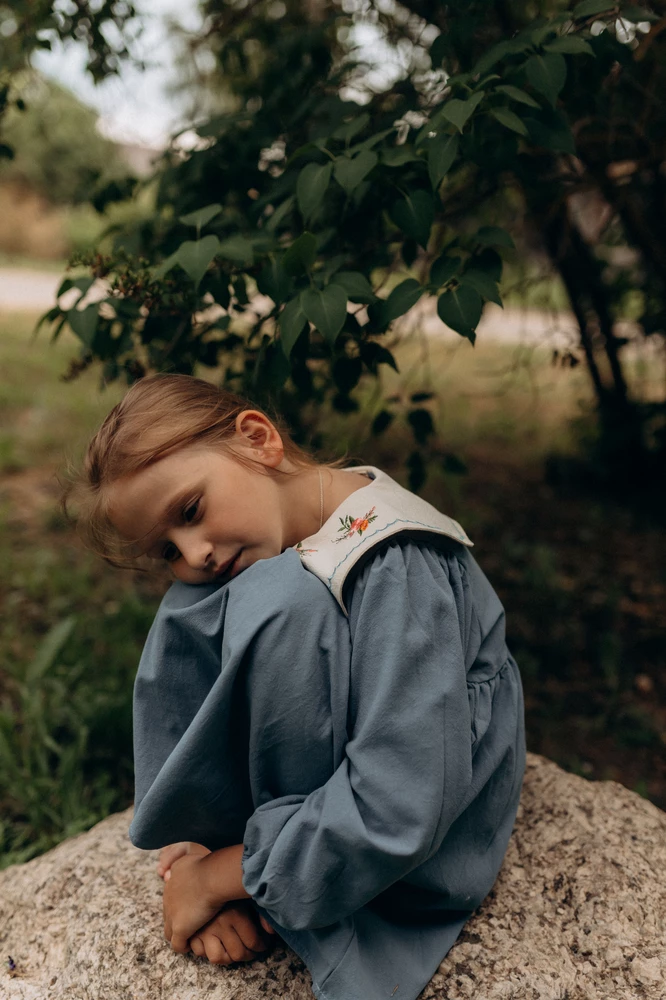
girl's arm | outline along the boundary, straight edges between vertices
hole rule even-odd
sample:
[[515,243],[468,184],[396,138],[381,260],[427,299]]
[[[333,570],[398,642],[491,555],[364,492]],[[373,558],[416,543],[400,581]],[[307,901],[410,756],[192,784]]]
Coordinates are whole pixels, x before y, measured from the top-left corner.
[[342,763],[324,785],[306,795],[284,796],[262,804],[248,821],[244,837],[244,886],[258,904],[284,929],[316,928],[331,924],[354,912],[436,853],[451,824],[464,809],[471,780],[471,728],[463,645],[467,625],[460,620],[459,602],[444,570],[435,584],[418,546],[403,547],[395,542],[367,564],[356,584],[351,607],[353,649],[351,661],[350,736]]

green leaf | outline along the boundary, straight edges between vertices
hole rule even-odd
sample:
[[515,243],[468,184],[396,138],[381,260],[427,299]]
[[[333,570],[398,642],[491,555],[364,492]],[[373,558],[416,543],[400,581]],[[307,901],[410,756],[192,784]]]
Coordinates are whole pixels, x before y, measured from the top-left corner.
[[285,301],[290,293],[291,281],[279,259],[271,258],[262,269],[257,277],[257,286],[260,293],[268,296],[278,305]]
[[456,275],[463,260],[458,256],[449,256],[444,253],[433,262],[431,266],[429,279],[431,284],[440,287]]
[[531,40],[536,47],[541,46],[547,37],[553,34],[553,24],[544,18],[542,17],[538,17],[531,27],[530,34]]
[[282,202],[268,218],[265,224],[266,231],[274,232],[283,220],[293,209],[296,200],[294,195],[291,195]]
[[445,472],[456,474],[465,474],[468,470],[467,465],[456,455],[452,453],[448,453],[444,456],[443,467]]
[[494,92],[506,94],[510,98],[525,105],[535,108],[540,108],[539,103],[527,93],[521,89],[512,85],[504,84],[496,87]]
[[566,81],[567,71],[566,61],[560,53],[533,54],[526,62],[526,74],[529,81],[535,89],[541,93],[550,101],[551,105],[555,107],[559,95]]
[[502,228],[493,226],[484,226],[479,229],[475,235],[475,239],[478,244],[485,246],[499,246],[509,248],[514,248],[515,244],[512,238],[508,232]]
[[494,282],[499,282],[501,278],[503,269],[503,263],[502,259],[495,249],[486,248],[479,254],[475,254],[471,260],[471,267],[475,270],[483,270]]
[[267,391],[275,394],[281,389],[291,373],[291,366],[280,344],[275,342],[269,342],[259,353],[253,381],[261,396]]
[[85,346],[90,347],[92,343],[96,330],[99,318],[98,311],[98,303],[89,304],[84,310],[79,310],[75,308],[70,309],[67,313],[67,321],[72,331],[82,342]]
[[310,219],[318,208],[324,197],[330,181],[332,169],[332,164],[329,162],[325,164],[309,163],[300,171],[297,181],[296,189],[298,205],[302,215],[306,221]]
[[285,305],[278,317],[278,323],[280,330],[280,342],[285,355],[289,357],[294,346],[302,332],[307,322],[307,318],[303,310],[299,295]]
[[308,232],[304,232],[301,236],[298,237],[285,253],[282,264],[287,273],[294,276],[310,270],[316,258],[316,241],[314,235]]
[[235,234],[220,241],[216,253],[227,259],[237,263],[242,264],[253,261],[254,257],[254,248],[252,240],[240,234]]
[[82,300],[95,282],[95,278],[87,276],[74,279],[65,277],[57,290],[56,297],[58,299],[69,290],[76,288],[80,293],[77,303]]
[[484,298],[497,304],[503,306],[502,300],[500,296],[497,284],[486,271],[472,267],[467,270],[460,278],[460,283],[471,288]]
[[380,315],[382,325],[387,325],[394,320],[409,311],[421,297],[425,290],[416,279],[409,278],[405,280],[395,287],[381,306]]
[[411,144],[404,144],[406,145],[389,147],[381,151],[381,161],[385,166],[392,167],[398,167],[410,162],[419,161],[423,159],[415,153],[414,148]]
[[646,21],[651,23],[655,23],[659,21],[659,16],[653,12],[639,6],[629,5],[621,8],[621,17],[633,23],[642,21]]
[[336,386],[340,392],[347,395],[357,386],[362,374],[363,368],[362,362],[360,356],[352,357],[343,354],[334,360],[331,370],[333,379]]
[[169,271],[178,263],[178,251],[177,250],[158,265],[155,266],[150,269],[152,277],[156,280],[160,280],[164,278]]
[[483,75],[505,56],[511,51],[510,46],[508,41],[501,41],[495,45],[478,60],[472,71],[474,76]]
[[588,54],[594,56],[594,51],[588,42],[584,39],[577,35],[571,34],[558,37],[544,46],[546,51],[564,54]]
[[351,121],[340,126],[332,133],[332,138],[343,140],[348,143],[351,139],[368,125],[371,119],[369,115],[364,112],[353,117]]
[[197,287],[210,263],[220,249],[220,242],[217,236],[211,234],[196,241],[186,241],[178,248],[175,254],[175,259],[192,280]]
[[521,135],[528,136],[528,131],[522,119],[509,108],[492,108],[489,113],[501,124],[505,127]]
[[461,285],[456,288],[444,292],[438,297],[437,311],[440,318],[446,325],[471,341],[473,345],[476,338],[475,329],[481,317],[483,305],[480,295],[472,288]]
[[382,434],[390,425],[394,419],[394,415],[390,411],[383,409],[377,414],[372,423],[371,428],[371,433],[375,436]]
[[432,187],[436,190],[444,177],[450,169],[457,156],[459,147],[459,140],[457,135],[438,135],[428,144],[428,169]]
[[371,303],[377,301],[377,297],[373,291],[368,279],[360,272],[342,271],[335,274],[331,280],[342,287],[346,293],[349,300],[358,303]]
[[25,683],[33,688],[36,683],[42,678],[53,665],[60,652],[67,640],[76,622],[75,617],[70,616],[65,618],[52,627],[41,642],[34,657],[25,670],[24,679]]
[[348,153],[353,155],[365,149],[369,149],[388,136],[395,134],[396,128],[388,128],[390,129],[383,130],[356,144],[348,149]]
[[301,305],[306,316],[322,334],[329,344],[333,345],[344,324],[346,317],[347,296],[344,290],[340,285],[333,283],[322,290],[309,288],[301,293]]
[[427,441],[428,437],[434,433],[434,426],[432,417],[429,411],[423,408],[418,408],[410,411],[407,415],[407,419],[412,429],[416,443],[424,445]]
[[291,166],[295,160],[305,155],[311,155],[317,152],[322,152],[326,147],[327,139],[323,138],[313,140],[299,147],[291,154],[287,160],[286,165]]
[[364,179],[367,175],[376,165],[378,161],[378,156],[374,151],[365,149],[352,158],[343,156],[336,159],[333,170],[334,176],[347,195],[351,195],[354,190]]
[[366,341],[361,342],[359,346],[362,361],[371,372],[376,375],[380,364],[387,364],[397,372],[399,371],[398,366],[393,355],[385,348],[375,341]]
[[455,98],[449,100],[444,104],[439,112],[440,115],[450,122],[461,132],[464,126],[476,108],[485,96],[482,91],[465,100]]
[[179,221],[186,225],[194,226],[200,229],[205,226],[223,210],[221,204],[212,204],[180,217]]
[[423,190],[419,189],[408,193],[406,197],[394,203],[389,210],[389,214],[393,222],[408,236],[413,238],[425,249],[427,245],[434,216],[434,203],[431,195]]
[[575,155],[576,151],[575,140],[568,123],[562,114],[551,111],[543,111],[539,118],[526,118],[525,122],[532,142],[539,146],[558,152],[562,152]]
[[584,18],[609,11],[613,10],[618,4],[604,0],[584,0],[573,8],[573,14],[574,18]]
[[427,480],[427,468],[422,456],[418,451],[413,451],[408,457],[405,463],[408,469],[408,489],[414,493],[418,493]]

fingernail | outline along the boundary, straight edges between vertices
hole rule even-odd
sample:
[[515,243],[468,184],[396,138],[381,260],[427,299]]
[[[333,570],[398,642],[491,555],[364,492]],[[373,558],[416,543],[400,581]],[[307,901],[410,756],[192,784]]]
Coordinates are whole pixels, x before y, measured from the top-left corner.
[[164,875],[164,880],[166,881],[170,879],[171,875],[171,871],[169,869]]

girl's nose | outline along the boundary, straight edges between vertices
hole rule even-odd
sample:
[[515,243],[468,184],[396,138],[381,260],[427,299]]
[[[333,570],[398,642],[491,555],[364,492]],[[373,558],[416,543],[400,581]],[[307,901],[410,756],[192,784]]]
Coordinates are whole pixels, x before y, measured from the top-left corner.
[[208,569],[212,566],[214,553],[212,544],[204,539],[198,539],[190,533],[185,537],[181,537],[178,541],[174,540],[188,566],[192,569],[198,571],[204,571]]

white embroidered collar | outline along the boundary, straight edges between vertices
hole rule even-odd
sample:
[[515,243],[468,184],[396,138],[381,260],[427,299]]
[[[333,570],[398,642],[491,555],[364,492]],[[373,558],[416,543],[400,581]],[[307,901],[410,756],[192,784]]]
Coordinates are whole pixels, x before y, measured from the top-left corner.
[[459,523],[401,486],[378,468],[369,465],[342,470],[371,476],[370,484],[355,491],[335,510],[318,531],[294,546],[306,568],[319,577],[329,588],[345,613],[343,594],[345,581],[352,569],[385,539],[399,533],[405,533],[422,538],[429,536],[435,541],[438,537],[445,536],[467,546],[474,545]]

